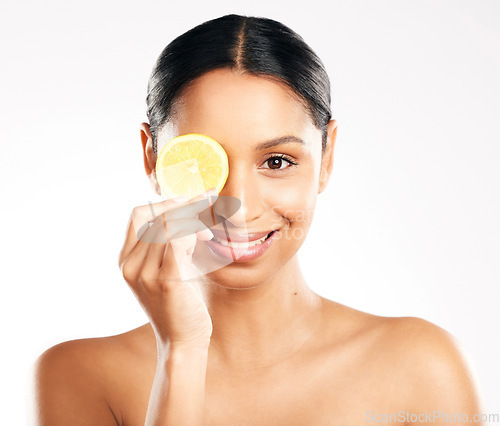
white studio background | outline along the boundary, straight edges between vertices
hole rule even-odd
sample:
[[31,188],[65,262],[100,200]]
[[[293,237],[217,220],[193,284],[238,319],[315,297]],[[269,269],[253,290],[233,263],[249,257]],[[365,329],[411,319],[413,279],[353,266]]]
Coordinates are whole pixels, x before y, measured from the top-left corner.
[[333,84],[333,111],[339,125],[333,176],[328,189],[320,196],[315,221],[301,254],[302,266],[312,288],[324,296],[357,309],[384,316],[418,316],[435,323],[455,335],[472,358],[483,390],[486,412],[500,412],[499,397],[500,252],[499,148],[500,1],[315,1],[291,3],[256,0],[245,6],[223,1],[200,2],[26,1],[2,2],[0,11],[1,51],[1,126],[0,171],[2,238],[0,258],[2,262],[0,400],[3,424],[24,424],[25,388],[31,365],[42,351],[55,344],[70,339],[118,334],[143,324],[148,320],[120,275],[117,260],[130,210],[152,198],[142,166],[139,125],[145,118],[146,84],[154,62],[165,45],[182,32],[206,20],[232,12],[278,19],[301,34],[324,61]]

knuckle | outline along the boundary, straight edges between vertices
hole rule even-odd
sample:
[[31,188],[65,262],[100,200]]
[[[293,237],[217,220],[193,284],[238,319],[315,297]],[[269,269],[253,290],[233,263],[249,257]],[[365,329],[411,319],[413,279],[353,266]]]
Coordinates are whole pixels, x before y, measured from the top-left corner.
[[139,276],[138,282],[147,292],[165,293],[169,292],[172,288],[172,281],[170,277],[165,275],[155,274],[155,275],[148,273],[142,272]]
[[134,278],[136,274],[135,267],[129,262],[126,261],[122,263],[121,268],[122,275],[126,281],[130,283],[130,282],[134,281]]
[[130,215],[132,219],[133,220],[137,219],[139,216],[139,206],[138,208],[137,206],[133,208],[131,212],[131,215]]
[[179,281],[180,281],[176,274],[173,274],[171,270],[167,270],[161,270],[158,275],[158,284],[160,288],[163,292],[167,292],[170,291],[175,288]]
[[158,281],[158,288],[162,293],[166,293],[171,292],[174,288],[175,284],[173,280],[169,277],[168,278],[160,279]]
[[151,287],[152,284],[154,284],[154,280],[153,278],[147,271],[143,270],[142,270],[139,275],[138,278],[138,282],[146,288]]

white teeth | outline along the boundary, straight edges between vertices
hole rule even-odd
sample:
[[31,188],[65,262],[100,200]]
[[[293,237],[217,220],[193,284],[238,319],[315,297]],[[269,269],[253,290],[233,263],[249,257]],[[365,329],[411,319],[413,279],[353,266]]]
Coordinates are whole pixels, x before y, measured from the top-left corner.
[[230,247],[239,249],[240,248],[246,248],[254,246],[258,244],[262,244],[266,239],[267,235],[261,238],[261,239],[249,242],[230,242],[226,240],[220,240],[216,238],[214,239],[218,242],[223,245]]

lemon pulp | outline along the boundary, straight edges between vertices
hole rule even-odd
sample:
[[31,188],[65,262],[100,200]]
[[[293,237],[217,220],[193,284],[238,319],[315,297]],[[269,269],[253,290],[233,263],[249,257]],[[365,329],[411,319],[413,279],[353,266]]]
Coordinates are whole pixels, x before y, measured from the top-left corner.
[[175,137],[167,142],[158,155],[156,166],[156,172],[157,180],[165,196],[169,198],[178,197],[185,197],[192,198],[212,188],[216,188],[217,192],[221,191],[227,179],[229,170],[227,153],[219,143],[206,135],[193,133]]

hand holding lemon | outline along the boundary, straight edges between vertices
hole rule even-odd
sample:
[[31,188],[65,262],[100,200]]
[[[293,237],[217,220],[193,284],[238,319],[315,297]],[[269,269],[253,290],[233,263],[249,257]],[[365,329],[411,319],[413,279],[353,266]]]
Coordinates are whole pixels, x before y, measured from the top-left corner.
[[202,194],[185,203],[171,198],[157,203],[138,206],[133,209],[126,233],[126,238],[119,257],[119,265],[125,280],[139,301],[150,321],[158,343],[159,354],[167,355],[170,347],[208,347],[212,330],[212,324],[196,280],[186,280],[186,273],[190,273],[193,251],[197,240],[210,240],[214,235],[197,218],[198,214],[209,206],[209,194]]
[[[214,236],[198,218],[199,213],[211,206],[212,188],[219,193],[228,178],[228,159],[223,147],[210,137],[199,134],[186,134],[170,140],[159,153],[156,165],[157,180],[167,199],[158,203],[135,207],[132,213],[125,243],[120,254],[120,267],[125,279],[140,302],[149,318],[159,344],[160,353],[166,354],[174,345],[180,347],[207,347],[212,333],[212,322],[195,281],[184,280],[192,264],[192,257],[197,239],[208,240]],[[183,197],[190,199],[189,204],[172,198]]]

